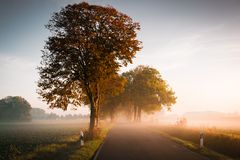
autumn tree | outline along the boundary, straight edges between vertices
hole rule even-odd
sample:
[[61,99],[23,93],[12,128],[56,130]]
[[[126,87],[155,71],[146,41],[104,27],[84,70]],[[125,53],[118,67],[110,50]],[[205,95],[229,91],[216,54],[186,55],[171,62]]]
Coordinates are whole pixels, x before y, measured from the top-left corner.
[[127,81],[126,80],[123,76],[116,74],[116,75],[109,79],[105,81],[105,86],[103,87],[104,89],[103,96],[104,98],[101,104],[101,107],[102,111],[100,112],[98,112],[102,114],[102,116],[110,115],[111,121],[113,121],[115,112],[116,112],[117,107],[121,104],[122,104],[122,100],[121,96],[124,91],[125,85]]
[[95,120],[97,116],[97,110],[99,106],[99,95],[101,94],[102,90],[100,83],[108,78],[112,75],[116,74],[120,67],[132,62],[132,59],[141,48],[141,43],[137,39],[137,32],[140,28],[139,24],[134,22],[129,16],[118,11],[115,8],[93,5],[84,2],[77,4],[69,5],[54,14],[46,26],[52,33],[46,42],[43,52],[41,64],[39,68],[40,79],[37,84],[39,88],[38,92],[41,96],[50,106],[50,108],[61,108],[65,111],[70,104],[77,106],[81,106],[84,102],[88,102],[90,106],[90,124],[89,131],[92,136],[95,124]]
[[125,92],[123,93],[125,98],[124,101],[129,104],[128,107],[133,105],[133,110],[134,120],[136,121],[140,121],[141,119],[141,115],[142,111],[149,113],[159,110],[166,106],[169,110],[172,104],[173,105],[176,101],[175,93],[172,90],[168,85],[165,80],[163,80],[158,70],[155,69],[147,66],[139,66],[133,70],[130,71],[122,74],[128,80],[126,85]]

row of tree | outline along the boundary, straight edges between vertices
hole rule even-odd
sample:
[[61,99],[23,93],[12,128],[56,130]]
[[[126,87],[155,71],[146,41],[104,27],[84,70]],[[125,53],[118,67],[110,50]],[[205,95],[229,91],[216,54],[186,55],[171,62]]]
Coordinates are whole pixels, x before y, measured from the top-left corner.
[[89,115],[75,114],[59,115],[55,113],[46,113],[45,110],[38,108],[32,108],[30,112],[32,120],[66,120],[81,119],[85,119],[89,118]]
[[138,66],[138,67],[130,71],[124,73],[117,79],[110,79],[109,86],[114,94],[107,94],[106,98],[102,106],[102,115],[109,115],[113,121],[116,112],[123,111],[127,115],[130,120],[141,121],[141,116],[143,111],[146,113],[152,113],[161,110],[164,105],[169,111],[170,106],[176,102],[176,98],[172,90],[162,78],[160,74],[156,69],[146,66]]
[[52,34],[46,42],[43,52],[41,64],[38,68],[40,75],[38,83],[39,88],[38,92],[44,100],[49,104],[50,108],[61,108],[65,111],[70,104],[77,106],[86,105],[90,105],[90,124],[89,129],[90,137],[93,137],[94,129],[98,124],[102,108],[103,111],[121,105],[129,110],[133,110],[134,120],[140,120],[142,111],[150,112],[154,110],[159,109],[164,105],[169,106],[175,102],[174,92],[168,88],[166,83],[162,80],[158,71],[152,68],[146,67],[139,67],[132,71],[125,73],[120,76],[118,72],[122,66],[127,66],[128,63],[132,63],[132,60],[137,52],[142,48],[141,42],[137,38],[137,31],[140,30],[140,25],[132,20],[129,16],[116,10],[115,8],[107,6],[107,7],[95,5],[91,5],[85,2],[77,4],[69,5],[54,14],[46,26]]

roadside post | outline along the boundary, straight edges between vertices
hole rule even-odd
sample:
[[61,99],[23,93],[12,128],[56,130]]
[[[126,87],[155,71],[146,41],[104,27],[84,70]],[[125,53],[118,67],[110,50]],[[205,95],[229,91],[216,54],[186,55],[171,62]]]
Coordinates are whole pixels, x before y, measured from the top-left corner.
[[80,131],[80,146],[83,146],[84,144],[84,135],[83,131]]
[[200,148],[203,148],[204,146],[204,133],[202,132],[200,132]]

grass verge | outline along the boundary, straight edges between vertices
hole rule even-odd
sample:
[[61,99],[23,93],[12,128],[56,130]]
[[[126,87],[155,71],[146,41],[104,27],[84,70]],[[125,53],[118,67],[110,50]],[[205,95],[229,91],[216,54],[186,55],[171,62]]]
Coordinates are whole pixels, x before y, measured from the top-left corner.
[[94,156],[96,152],[99,148],[100,146],[103,142],[106,137],[109,130],[109,128],[103,128],[100,133],[100,135],[93,140],[87,141],[83,147],[78,150],[77,150],[71,155],[69,160],[89,160],[93,159]]
[[200,148],[199,145],[196,144],[190,141],[187,141],[170,135],[164,132],[158,131],[154,131],[169,139],[179,144],[180,144],[189,149],[200,154],[209,158],[212,160],[235,160],[231,158],[224,155],[211,150],[207,148]]

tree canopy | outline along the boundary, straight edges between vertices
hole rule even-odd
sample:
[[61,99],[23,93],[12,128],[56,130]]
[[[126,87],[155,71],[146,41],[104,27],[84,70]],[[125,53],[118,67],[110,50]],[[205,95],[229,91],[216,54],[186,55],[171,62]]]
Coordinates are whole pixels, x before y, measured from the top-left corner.
[[9,96],[0,100],[0,120],[3,121],[27,121],[31,120],[30,109],[31,111],[31,106],[24,98],[17,96],[13,97]]
[[54,13],[46,27],[53,34],[47,39],[44,49],[40,68],[38,66],[40,77],[38,84],[39,89],[38,92],[45,101],[53,108],[57,107],[66,110],[69,104],[79,106],[85,102],[89,102],[91,111],[90,120],[90,131],[92,132],[95,125],[96,112],[99,105],[99,96],[103,90],[100,85],[103,81],[116,74],[121,66],[125,66],[131,62],[137,51],[141,50],[141,42],[137,40],[137,32],[140,28],[139,24],[135,22],[128,16],[118,11],[112,7],[106,7],[93,5],[83,2],[78,4],[68,5],[60,10],[59,12]]
[[[169,111],[172,104],[176,104],[176,99],[175,94],[171,88],[168,85],[165,80],[163,80],[158,70],[147,66],[139,66],[134,69],[124,73],[121,75],[127,80],[124,87],[124,91],[118,96],[110,98],[115,101],[111,103],[110,111],[112,111],[121,104],[122,110],[126,110],[129,115],[130,111],[135,121],[140,121],[142,110],[146,113],[152,113],[161,110],[165,106]],[[119,103],[113,103],[117,101]]]

